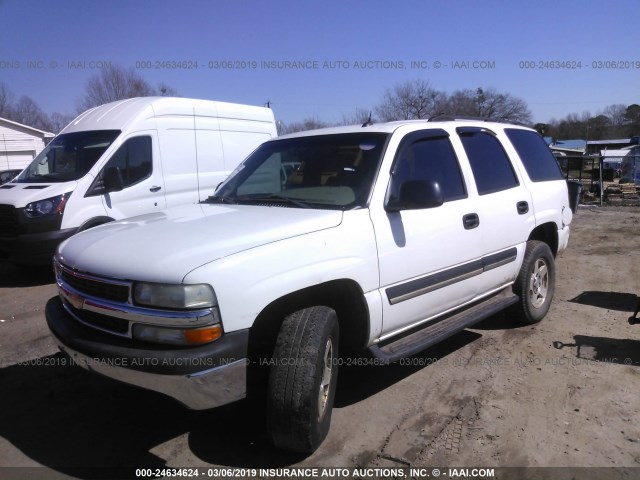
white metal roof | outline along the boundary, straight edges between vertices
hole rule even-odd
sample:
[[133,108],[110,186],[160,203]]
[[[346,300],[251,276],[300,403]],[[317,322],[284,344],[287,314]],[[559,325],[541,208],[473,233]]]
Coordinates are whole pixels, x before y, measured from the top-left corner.
[[0,127],[5,127],[8,129],[16,131],[34,136],[41,138],[52,138],[55,136],[53,133],[44,131],[7,119],[0,117]]
[[121,130],[133,122],[146,118],[159,115],[179,115],[192,116],[196,113],[205,116],[232,118],[250,118],[258,121],[273,122],[273,112],[267,108],[207,100],[172,97],[139,97],[114,102],[99,106],[82,113],[67,126],[61,133],[89,130]]

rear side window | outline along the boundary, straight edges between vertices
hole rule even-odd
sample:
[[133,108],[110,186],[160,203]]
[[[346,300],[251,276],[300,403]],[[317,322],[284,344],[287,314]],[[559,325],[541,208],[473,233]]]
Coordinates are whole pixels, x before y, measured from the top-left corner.
[[472,169],[479,195],[483,195],[505,190],[518,186],[518,181],[510,161],[498,139],[492,133],[480,128],[467,127],[457,129]]
[[558,164],[550,149],[541,137],[536,133],[531,131],[518,129],[505,129],[506,134],[516,150],[525,168],[530,179],[534,182],[557,180],[562,180],[563,176]]
[[400,149],[393,170],[393,174],[397,181],[396,186],[407,180],[432,180],[439,183],[443,196],[444,201],[451,201],[466,198],[466,190],[459,166],[458,161],[452,146],[445,132],[441,135],[428,134],[416,133],[408,135]]
[[116,152],[108,162],[107,167],[116,167],[120,170],[123,180],[125,188],[139,182],[152,174],[152,151],[151,138],[147,136],[129,138]]

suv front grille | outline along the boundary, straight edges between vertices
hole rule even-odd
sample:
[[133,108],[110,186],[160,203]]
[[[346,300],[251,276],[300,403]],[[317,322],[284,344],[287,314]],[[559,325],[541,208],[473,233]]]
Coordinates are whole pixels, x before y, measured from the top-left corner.
[[0,205],[0,237],[13,237],[17,236],[18,232],[18,220],[17,215],[15,209],[12,205]]
[[126,285],[122,285],[80,276],[75,276],[62,268],[61,275],[64,282],[79,292],[95,297],[121,303],[126,303],[129,298],[129,287]]
[[128,333],[129,323],[127,320],[109,316],[94,312],[85,310],[79,310],[67,303],[67,307],[71,310],[76,317],[84,323],[96,328],[121,335],[125,335]]

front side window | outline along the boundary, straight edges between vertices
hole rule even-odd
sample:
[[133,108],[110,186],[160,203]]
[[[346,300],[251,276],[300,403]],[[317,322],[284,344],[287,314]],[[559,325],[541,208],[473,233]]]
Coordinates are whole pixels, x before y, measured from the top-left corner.
[[473,127],[461,127],[458,132],[471,166],[479,195],[483,195],[505,190],[518,186],[519,184],[511,163],[500,142],[492,133],[484,129]]
[[60,183],[80,179],[88,172],[121,132],[113,129],[106,131],[89,131],[61,134],[54,138],[47,146],[32,162],[15,181],[21,183]]
[[240,165],[207,202],[212,203],[225,203],[270,204],[281,206],[316,208],[345,209],[362,207],[366,205],[378,170],[388,135],[383,133],[355,133],[348,134],[320,135],[270,141],[262,145]]
[[139,182],[144,179],[150,176],[152,172],[152,148],[151,137],[147,136],[129,138],[114,154],[107,164],[105,168],[115,167],[119,169],[123,180],[123,185],[125,188]]
[[[442,135],[431,134],[425,137],[421,131],[409,135],[399,149],[392,172],[394,179],[392,185],[398,188],[404,182],[417,180],[434,181],[438,183],[445,202],[465,198],[467,195],[465,186],[456,155],[446,133],[442,130]],[[390,192],[390,197],[397,196],[399,192]]]

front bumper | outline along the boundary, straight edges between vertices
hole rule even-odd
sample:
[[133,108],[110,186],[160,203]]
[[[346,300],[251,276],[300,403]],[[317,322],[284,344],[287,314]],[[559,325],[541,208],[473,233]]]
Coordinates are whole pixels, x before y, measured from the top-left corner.
[[16,208],[12,205],[0,204],[0,259],[6,259],[14,263],[25,265],[49,265],[58,245],[63,241],[77,233],[78,228],[61,229],[63,214],[56,214],[33,218],[26,214],[25,208]]
[[59,297],[53,297],[46,305],[45,313],[48,325],[60,349],[81,367],[117,380],[168,395],[190,408],[198,410],[217,407],[246,397],[246,385],[248,330],[227,333],[213,343],[197,347],[168,349],[155,345],[138,342],[94,330],[79,323],[66,312]]
[[61,230],[54,230],[46,232],[21,234],[14,237],[0,237],[0,259],[5,259],[20,265],[50,265],[57,247],[60,243],[78,232],[76,228]]

